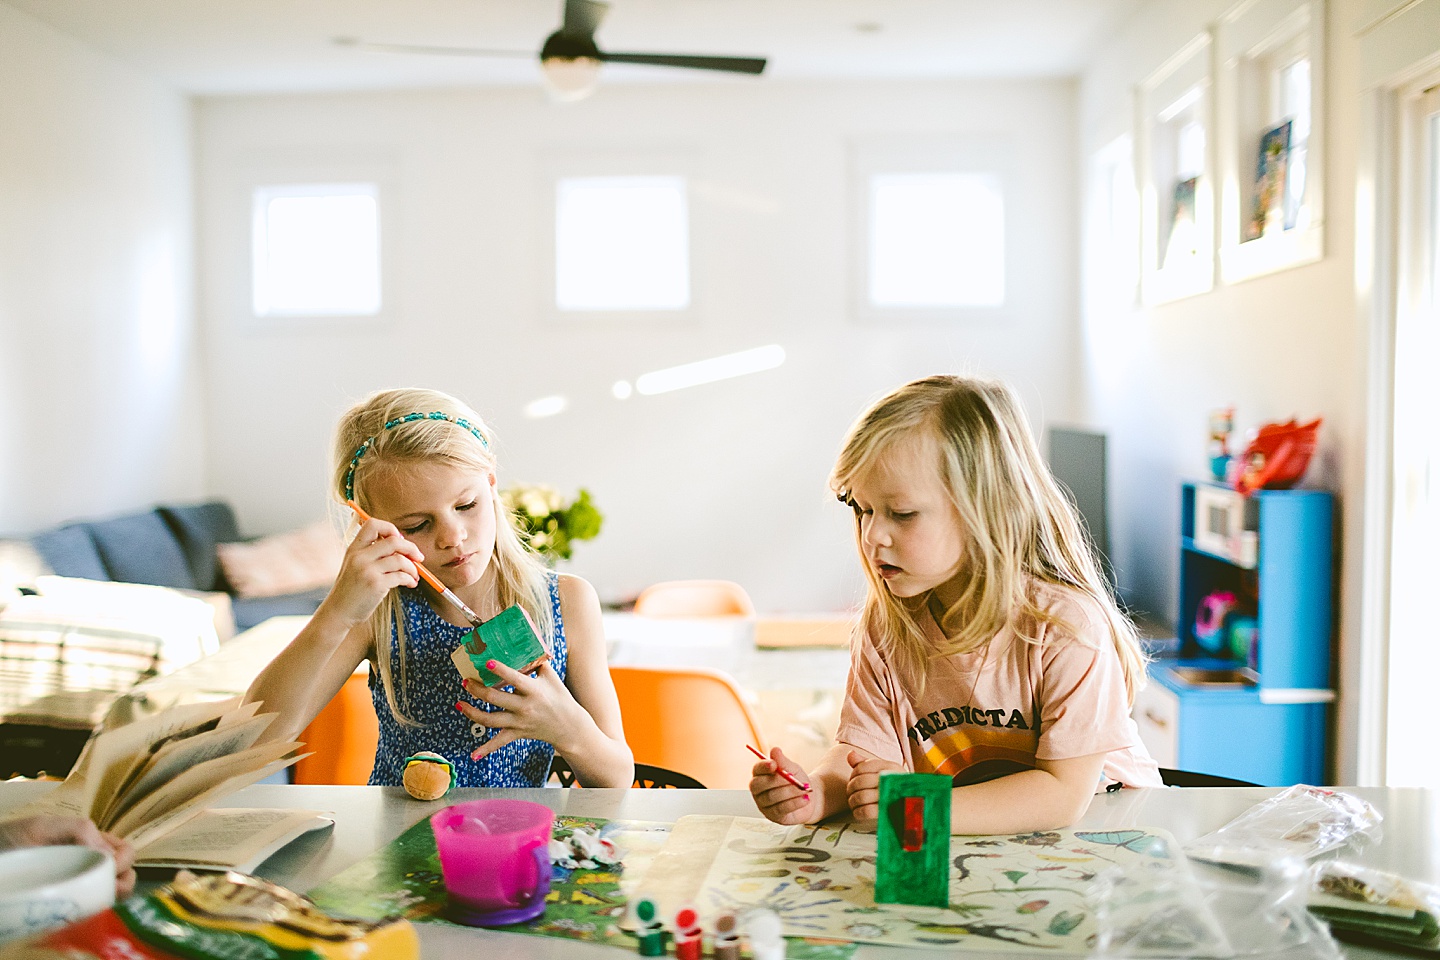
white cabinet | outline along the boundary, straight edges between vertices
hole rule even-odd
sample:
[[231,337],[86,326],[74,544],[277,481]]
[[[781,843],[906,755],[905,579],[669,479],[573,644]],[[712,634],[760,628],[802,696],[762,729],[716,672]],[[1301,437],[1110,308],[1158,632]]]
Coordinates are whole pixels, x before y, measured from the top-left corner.
[[1132,713],[1137,725],[1141,740],[1148,752],[1160,767],[1178,769],[1180,701],[1174,693],[1152,680],[1137,694]]

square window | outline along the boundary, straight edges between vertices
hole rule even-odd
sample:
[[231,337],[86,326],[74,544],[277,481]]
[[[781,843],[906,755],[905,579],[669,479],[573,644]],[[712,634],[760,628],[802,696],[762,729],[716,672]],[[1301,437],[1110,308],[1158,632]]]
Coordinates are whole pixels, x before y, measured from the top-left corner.
[[293,316],[374,316],[381,307],[378,188],[376,184],[307,184],[258,187],[253,195],[252,259],[252,305],[256,317]]
[[1003,305],[1005,292],[1004,207],[1000,176],[992,174],[935,172],[874,174],[869,181],[869,302],[876,307],[993,307]]
[[559,179],[556,187],[556,306],[563,311],[681,311],[690,305],[689,227],[685,178],[677,176],[615,176]]

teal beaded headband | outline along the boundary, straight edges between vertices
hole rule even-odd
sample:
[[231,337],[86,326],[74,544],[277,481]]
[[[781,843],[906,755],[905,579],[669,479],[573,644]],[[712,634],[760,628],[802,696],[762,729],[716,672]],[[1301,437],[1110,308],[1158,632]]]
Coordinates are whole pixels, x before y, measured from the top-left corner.
[[[468,430],[488,452],[489,444],[478,428],[464,418],[454,417],[439,411],[429,413],[417,412],[404,415],[388,421],[383,426],[383,430],[388,430],[403,424],[423,420],[434,420],[450,422]],[[347,502],[354,499],[354,475],[358,464],[363,456],[372,447],[379,434],[366,439],[355,452],[349,464],[345,480],[345,494]]]

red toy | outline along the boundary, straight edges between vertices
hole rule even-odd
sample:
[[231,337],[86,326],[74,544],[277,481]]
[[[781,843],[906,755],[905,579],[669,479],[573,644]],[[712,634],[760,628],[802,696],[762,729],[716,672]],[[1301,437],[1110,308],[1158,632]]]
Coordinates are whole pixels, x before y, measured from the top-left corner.
[[1261,488],[1285,489],[1293,486],[1303,476],[1315,448],[1318,430],[1322,422],[1322,417],[1302,425],[1293,419],[1285,423],[1272,423],[1261,426],[1240,457],[1241,468],[1235,475],[1234,488],[1245,496]]

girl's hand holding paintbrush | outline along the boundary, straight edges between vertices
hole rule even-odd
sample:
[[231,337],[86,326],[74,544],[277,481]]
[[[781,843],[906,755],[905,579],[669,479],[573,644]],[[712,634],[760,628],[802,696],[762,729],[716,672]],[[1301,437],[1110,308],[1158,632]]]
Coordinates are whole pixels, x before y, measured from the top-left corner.
[[424,557],[418,547],[405,538],[394,525],[386,521],[365,517],[356,535],[346,550],[335,585],[322,604],[326,614],[353,626],[364,623],[380,604],[390,589],[397,587],[416,587],[421,579],[418,569]]
[[812,806],[813,795],[809,779],[805,771],[775,746],[768,757],[748,745],[749,750],[761,758],[752,768],[752,778],[749,787],[758,807],[766,817],[777,823],[792,824],[809,822],[819,816],[818,806]]

